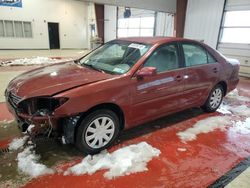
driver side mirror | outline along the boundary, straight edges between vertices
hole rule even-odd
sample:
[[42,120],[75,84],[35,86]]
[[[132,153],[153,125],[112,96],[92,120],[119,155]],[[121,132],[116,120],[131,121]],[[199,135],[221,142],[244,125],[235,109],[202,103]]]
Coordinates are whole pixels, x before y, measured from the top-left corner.
[[138,79],[142,79],[144,77],[152,76],[156,75],[156,71],[157,72],[155,67],[144,67],[138,71],[136,75]]

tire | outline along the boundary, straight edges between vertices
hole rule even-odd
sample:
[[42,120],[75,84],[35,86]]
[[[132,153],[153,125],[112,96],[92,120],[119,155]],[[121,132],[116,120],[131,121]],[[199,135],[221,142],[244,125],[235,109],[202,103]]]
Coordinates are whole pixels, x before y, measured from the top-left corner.
[[93,112],[87,115],[82,121],[76,132],[76,146],[78,149],[86,154],[96,154],[112,145],[113,142],[115,141],[119,134],[120,126],[119,119],[115,113],[113,111],[105,109],[101,109]]
[[212,90],[210,93],[208,98],[206,102],[202,107],[202,109],[206,112],[215,112],[219,107],[223,99],[224,94],[224,90],[222,86],[220,85],[216,85]]

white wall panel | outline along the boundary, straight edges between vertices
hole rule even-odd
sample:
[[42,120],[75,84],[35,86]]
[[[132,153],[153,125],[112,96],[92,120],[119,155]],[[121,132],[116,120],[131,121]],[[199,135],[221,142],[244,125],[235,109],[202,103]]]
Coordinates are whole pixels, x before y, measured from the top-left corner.
[[156,17],[156,22],[155,35],[158,36],[164,36],[173,37],[174,35],[174,15],[172,14],[160,12],[157,12]]
[[116,39],[117,20],[117,7],[115,6],[105,5],[104,8],[104,42],[107,42]]
[[219,33],[223,10],[224,4],[224,0],[188,0],[185,25],[184,36],[185,38],[189,38],[199,40],[204,40],[204,42],[211,46],[211,47],[216,48],[218,35]]
[[0,20],[9,20],[28,21],[32,22],[33,38],[16,38],[0,37],[0,49],[49,49],[48,26],[48,22],[58,22],[59,26],[60,44],[61,48],[88,48],[88,3],[72,0],[73,1],[63,0],[23,0],[23,7],[21,8],[6,7],[0,6]]

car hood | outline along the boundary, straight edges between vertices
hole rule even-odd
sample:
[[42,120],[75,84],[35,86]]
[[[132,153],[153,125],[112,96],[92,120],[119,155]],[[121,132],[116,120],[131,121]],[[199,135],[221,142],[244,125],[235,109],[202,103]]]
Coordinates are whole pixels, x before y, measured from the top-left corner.
[[114,77],[114,75],[104,74],[106,73],[99,72],[90,68],[78,65],[72,61],[68,62],[50,65],[45,67],[38,68],[22,74],[13,79],[9,84],[7,91],[19,96],[23,98],[27,98],[35,96],[52,95],[76,87],[96,82]]

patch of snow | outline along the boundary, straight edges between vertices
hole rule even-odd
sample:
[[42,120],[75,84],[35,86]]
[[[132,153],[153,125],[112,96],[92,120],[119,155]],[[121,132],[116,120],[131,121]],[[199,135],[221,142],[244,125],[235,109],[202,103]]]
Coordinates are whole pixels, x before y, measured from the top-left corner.
[[9,124],[15,122],[15,120],[9,120],[5,123]]
[[16,120],[8,120],[4,119],[6,120],[0,121],[0,124],[9,124],[14,122]]
[[250,98],[248,97],[243,96],[239,95],[238,91],[239,90],[235,89],[234,90],[227,94],[226,97],[227,98],[229,99],[242,101],[246,102],[250,102]]
[[230,105],[229,103],[223,102],[217,110],[219,112],[223,114],[232,114],[240,116],[246,116],[246,117],[250,116],[250,108],[246,105]]
[[9,143],[9,149],[12,150],[19,150],[17,149],[22,148],[27,141],[29,137],[27,136],[23,136],[25,137],[17,138],[13,139],[11,143]]
[[246,121],[241,122],[243,121],[240,121],[236,122],[236,127],[237,125],[242,126],[249,126],[250,128],[250,117],[249,117],[244,120]]
[[187,149],[185,148],[177,148],[178,151],[183,152],[187,151]]
[[160,150],[153,147],[145,142],[141,142],[141,143],[124,147],[117,150],[111,153],[104,151],[99,154],[93,156],[87,155],[80,163],[75,165],[67,170],[64,174],[65,175],[73,174],[77,175],[88,174],[92,174],[99,170],[107,169],[108,171],[104,173],[104,177],[111,179],[115,177],[121,176],[128,175],[132,173],[140,172],[148,170],[147,168],[147,164],[152,158],[160,155]]
[[30,139],[28,142],[29,145],[32,145],[33,143]]
[[62,136],[61,141],[63,142],[61,143],[65,145],[66,143],[65,136]]
[[28,128],[27,127],[27,132],[31,133],[32,129],[36,126],[34,124],[30,124]]
[[250,118],[247,118],[243,121],[236,121],[234,124],[234,129],[235,127],[237,131],[241,131],[242,133],[240,134],[249,134],[250,132]]
[[215,129],[219,129],[223,130],[225,127],[231,123],[230,118],[231,117],[225,116],[216,116],[212,117],[209,117],[205,119],[199,121],[194,124],[193,127],[189,128],[184,131],[180,132],[177,133],[177,135],[181,140],[183,142],[195,140],[199,134],[204,133],[208,133],[214,131]]
[[2,124],[4,124],[8,121],[5,119],[1,121],[0,122]]
[[241,106],[237,106],[230,108],[230,110],[231,112],[236,115],[249,117],[250,115],[250,108],[248,106],[244,105],[239,105]]
[[35,154],[35,153],[33,150],[33,146],[28,146],[30,147],[25,148],[22,152],[18,154],[17,158],[18,164],[18,169],[25,174],[31,176],[31,177],[35,177],[47,174],[51,174],[55,172],[51,169],[42,164],[38,163],[40,156]]
[[232,114],[230,110],[231,108],[231,106],[230,106],[224,102],[222,102],[220,106],[216,111],[221,113],[224,114]]
[[17,59],[9,61],[2,62],[1,61],[0,66],[14,66],[31,65],[41,65],[50,64],[62,62],[68,61],[73,59],[55,59],[47,57],[39,57],[39,56],[37,57],[29,58]]

